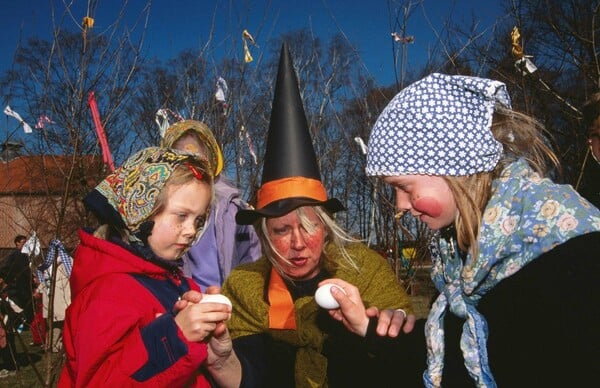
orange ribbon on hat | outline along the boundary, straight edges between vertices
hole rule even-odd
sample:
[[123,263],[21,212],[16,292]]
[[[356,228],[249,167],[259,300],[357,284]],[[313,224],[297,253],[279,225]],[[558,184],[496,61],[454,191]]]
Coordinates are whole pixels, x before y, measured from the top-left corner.
[[257,209],[261,209],[274,201],[296,197],[305,197],[321,201],[327,201],[327,194],[325,188],[320,180],[297,176],[274,180],[263,184],[257,194]]

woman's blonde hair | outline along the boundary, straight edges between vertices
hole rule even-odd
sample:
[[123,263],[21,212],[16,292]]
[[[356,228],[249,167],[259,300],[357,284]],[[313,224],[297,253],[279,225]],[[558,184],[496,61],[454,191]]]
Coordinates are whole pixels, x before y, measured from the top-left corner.
[[491,129],[495,138],[503,145],[503,155],[493,171],[458,177],[448,176],[443,177],[453,193],[458,211],[455,223],[458,244],[460,249],[465,252],[470,252],[475,259],[480,251],[477,242],[485,207],[491,196],[491,185],[493,180],[498,178],[507,165],[520,158],[524,158],[533,170],[541,176],[548,176],[550,171],[554,169],[559,172],[560,168],[558,159],[548,143],[545,128],[535,119],[527,115],[497,106],[494,115]]
[[[307,207],[311,207],[319,219],[325,229],[326,235],[323,249],[329,244],[334,244],[339,250],[343,259],[340,263],[322,252],[321,256],[320,268],[326,268],[332,271],[341,266],[359,270],[357,265],[346,249],[346,244],[359,241],[352,237],[336,223],[324,208],[320,206],[304,206],[294,209],[303,227],[308,234],[314,234],[317,228],[308,217],[306,210]],[[288,263],[290,262],[277,251],[269,237],[266,221],[267,217],[261,217],[255,225],[255,227],[263,248],[263,253],[275,268],[281,276],[289,280],[293,280],[285,273],[276,258],[278,258]]]

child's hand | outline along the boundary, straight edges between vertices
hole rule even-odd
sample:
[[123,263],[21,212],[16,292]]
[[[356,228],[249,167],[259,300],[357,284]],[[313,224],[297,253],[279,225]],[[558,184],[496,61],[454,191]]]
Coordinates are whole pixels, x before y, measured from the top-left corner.
[[[191,290],[184,293],[181,297],[181,299],[176,302],[172,312],[176,313],[186,307],[190,303],[199,303],[202,298],[202,292]],[[209,286],[206,290],[206,294],[216,294],[220,293],[220,286]]]
[[198,291],[190,290],[192,291],[188,291],[182,295],[181,299],[176,302],[173,308],[173,312],[176,314],[180,311],[184,309],[188,304],[189,303],[197,303],[201,300],[202,294]]
[[230,318],[231,307],[225,304],[219,303],[192,303],[186,301],[187,305],[176,314],[175,321],[183,333],[186,338],[190,341],[198,342],[206,340],[211,334],[220,335],[227,329],[223,322]]

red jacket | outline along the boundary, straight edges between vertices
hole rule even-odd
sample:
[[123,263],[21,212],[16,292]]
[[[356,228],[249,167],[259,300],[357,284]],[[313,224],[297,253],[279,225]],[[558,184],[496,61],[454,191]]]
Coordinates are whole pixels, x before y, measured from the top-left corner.
[[[199,370],[207,355],[206,343],[188,342],[176,324],[171,309],[178,297],[187,289],[199,289],[190,279],[176,276],[161,267],[143,259],[124,248],[111,242],[96,238],[84,231],[79,231],[80,242],[75,254],[73,269],[70,279],[72,302],[66,313],[63,336],[66,360],[58,383],[58,387],[124,387],[144,385],[155,387],[179,386],[210,387],[209,383]],[[170,306],[167,310],[163,305]]]

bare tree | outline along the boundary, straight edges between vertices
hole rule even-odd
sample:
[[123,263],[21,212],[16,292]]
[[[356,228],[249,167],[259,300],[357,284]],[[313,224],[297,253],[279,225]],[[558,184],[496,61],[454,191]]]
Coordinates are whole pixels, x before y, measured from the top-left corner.
[[[16,202],[29,216],[27,221],[33,230],[42,224],[51,225],[53,229],[43,236],[43,244],[49,243],[44,239],[59,238],[72,247],[76,242],[76,228],[89,223],[79,201],[108,170],[99,168],[102,159],[88,105],[89,92],[95,92],[102,116],[102,123],[116,160],[129,153],[127,148],[132,139],[129,123],[122,119],[136,82],[136,77],[149,9],[147,5],[137,10],[139,16],[123,30],[123,23],[126,12],[129,18],[132,12],[128,2],[124,2],[115,20],[102,30],[93,27],[94,8],[90,9],[81,24],[73,21],[73,2],[52,9],[53,30],[51,40],[35,38],[29,40],[16,51],[13,68],[3,76],[0,85],[7,102],[16,107],[25,118],[36,121],[42,115],[53,121],[35,129],[35,133],[26,136],[26,153],[32,156],[30,170],[36,172],[46,190],[42,192],[32,192],[29,199]],[[36,373],[44,386],[51,386],[61,365],[53,362],[56,358],[47,353],[45,374]],[[35,212],[26,209],[40,201],[44,204]],[[16,133],[9,130],[6,141]],[[48,316],[53,317],[51,302]]]
[[[471,64],[480,74],[506,82],[510,90],[514,108],[531,114],[543,123],[548,130],[548,141],[552,143],[559,156],[563,170],[562,180],[574,185],[582,170],[583,161],[587,151],[580,122],[580,108],[590,95],[599,89],[600,68],[598,64],[597,40],[599,29],[600,6],[597,1],[587,0],[560,1],[556,0],[505,0],[504,5],[505,14],[499,18],[490,39],[474,41],[461,52],[462,61]],[[520,34],[519,43],[525,56],[535,65],[534,71],[523,71],[515,66],[518,58],[513,54],[511,33],[516,26]],[[464,41],[472,32],[453,25],[453,35],[457,41]],[[458,44],[453,42],[453,48]]]

